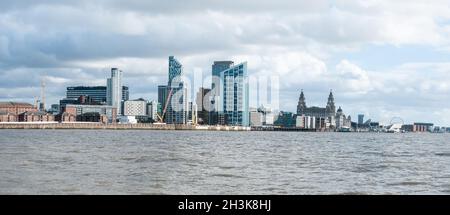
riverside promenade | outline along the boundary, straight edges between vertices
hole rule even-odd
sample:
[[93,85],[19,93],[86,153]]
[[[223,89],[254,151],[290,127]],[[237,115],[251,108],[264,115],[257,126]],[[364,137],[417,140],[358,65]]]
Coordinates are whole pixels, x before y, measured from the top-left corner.
[[186,125],[164,124],[152,124],[148,123],[128,124],[110,124],[81,122],[67,123],[50,122],[40,123],[13,122],[12,122],[8,122],[4,123],[0,123],[0,129],[96,129],[119,130],[204,130],[227,131],[249,131],[251,127],[231,126],[204,126]]

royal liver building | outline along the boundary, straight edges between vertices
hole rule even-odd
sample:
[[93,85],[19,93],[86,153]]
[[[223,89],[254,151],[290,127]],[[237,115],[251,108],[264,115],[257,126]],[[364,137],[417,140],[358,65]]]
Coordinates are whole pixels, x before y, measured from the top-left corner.
[[328,99],[327,104],[325,108],[321,107],[311,106],[313,107],[307,107],[304,94],[302,89],[299,99],[297,107],[297,127],[300,127],[316,129],[328,128],[333,129],[339,129],[343,127],[351,127],[351,120],[350,116],[346,117],[340,106],[336,112],[336,108],[332,91],[331,90]]

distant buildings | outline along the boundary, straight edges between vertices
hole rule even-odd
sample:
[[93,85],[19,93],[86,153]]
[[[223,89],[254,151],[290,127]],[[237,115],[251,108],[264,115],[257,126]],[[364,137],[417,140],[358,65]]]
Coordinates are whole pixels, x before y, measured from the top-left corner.
[[63,114],[64,113],[68,113],[68,114],[76,116],[77,121],[81,121],[79,120],[84,118],[78,116],[82,116],[86,114],[89,114],[98,113],[98,115],[104,115],[104,118],[102,117],[98,119],[104,121],[106,118],[108,123],[115,123],[117,119],[117,108],[112,106],[102,105],[94,105],[74,104],[69,104],[65,106]]
[[21,122],[51,122],[55,121],[55,119],[54,115],[51,114],[43,111],[27,111],[18,115],[18,121]]
[[107,90],[106,101],[108,105],[113,107],[117,109],[117,113],[122,113],[122,108],[121,110],[122,104],[122,87],[123,89],[122,82],[122,71],[116,68],[112,68],[111,71],[111,77],[107,79]]
[[46,122],[55,121],[54,115],[43,111],[39,111],[36,106],[34,106],[28,103],[16,102],[0,102],[0,122]]
[[232,67],[228,69],[221,72],[222,90],[219,102],[219,115],[222,115],[224,119],[225,125],[244,126],[250,126],[249,117],[249,89],[248,80],[247,63],[245,62]]
[[296,119],[295,115],[291,112],[280,111],[280,113],[274,117],[274,126],[281,127],[287,127],[285,128],[295,127],[296,125]]
[[[316,129],[332,129],[351,128],[351,116],[346,117],[346,116],[343,112],[341,106],[336,113],[336,110],[333,94],[331,90],[328,99],[327,104],[325,108],[317,107],[307,107],[303,90],[301,92],[298,103],[297,108],[297,116],[296,120],[300,120],[300,122],[295,125],[301,125],[303,124],[305,128]],[[302,118],[298,118],[299,115]]]
[[432,123],[417,123],[417,122],[413,124],[413,132],[429,132],[433,131],[433,128],[434,124]]

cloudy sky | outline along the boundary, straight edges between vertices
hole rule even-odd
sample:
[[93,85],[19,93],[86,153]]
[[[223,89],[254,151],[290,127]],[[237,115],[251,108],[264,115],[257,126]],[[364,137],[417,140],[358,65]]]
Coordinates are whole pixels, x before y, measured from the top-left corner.
[[430,121],[440,125],[450,126],[450,4],[449,0],[419,1],[334,0],[322,1],[279,0],[275,1],[259,0],[231,1],[203,0],[177,1],[129,0],[125,1],[113,0],[42,0],[2,0],[0,4],[0,101],[33,101],[34,96],[39,96],[39,78],[45,75],[47,82],[47,103],[57,103],[65,94],[65,87],[73,85],[105,85],[110,67],[120,67],[124,72],[124,84],[130,86],[131,98],[157,99],[157,85],[167,82],[167,57],[174,54],[184,66],[185,72],[189,74],[198,68],[209,74],[213,60],[248,61],[249,73],[255,75],[271,75],[280,77],[280,102],[282,110],[295,111],[300,89],[304,89],[308,105],[325,106],[329,90],[333,88],[337,105],[354,118],[360,112],[377,121],[388,122],[395,116],[403,118],[405,122]]

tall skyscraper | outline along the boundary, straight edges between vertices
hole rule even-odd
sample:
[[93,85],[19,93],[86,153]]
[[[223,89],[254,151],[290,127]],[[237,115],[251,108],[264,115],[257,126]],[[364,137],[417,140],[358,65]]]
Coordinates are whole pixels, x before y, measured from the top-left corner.
[[[169,65],[168,82],[168,86],[177,86],[180,81],[181,81],[181,77],[183,72],[182,69],[182,65],[179,61],[174,58],[174,56],[169,56]],[[172,83],[173,82],[175,83]]]
[[219,114],[223,114],[225,122],[225,124],[229,125],[244,126],[249,126],[249,87],[248,80],[247,63],[245,62],[225,70],[220,73],[222,82],[222,90],[219,102]]
[[167,89],[168,93],[166,98],[170,99],[168,103],[167,108],[165,120],[166,123],[177,124],[187,124],[187,113],[188,109],[187,92],[186,84],[182,80],[183,71],[182,64],[173,57],[175,56],[169,56],[169,68],[168,73],[169,77]]
[[364,114],[359,114],[358,117],[358,125],[363,125],[364,123]]
[[213,65],[212,66],[212,75],[210,99],[210,103],[209,105],[210,107],[208,119],[208,124],[217,124],[219,120],[218,119],[218,114],[217,110],[219,109],[219,103],[220,102],[216,101],[221,94],[220,90],[221,86],[221,72],[222,72],[228,69],[234,65],[234,61],[214,61]]
[[121,109],[122,105],[122,71],[116,68],[112,68],[111,71],[111,78],[107,78],[107,104],[116,108],[117,108],[117,113],[122,113]]

